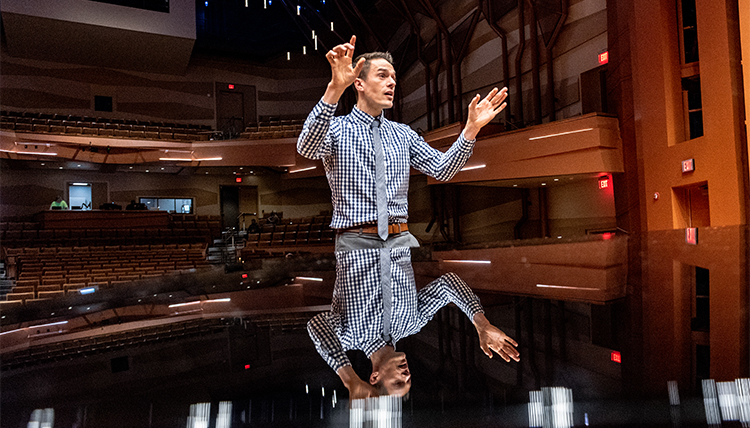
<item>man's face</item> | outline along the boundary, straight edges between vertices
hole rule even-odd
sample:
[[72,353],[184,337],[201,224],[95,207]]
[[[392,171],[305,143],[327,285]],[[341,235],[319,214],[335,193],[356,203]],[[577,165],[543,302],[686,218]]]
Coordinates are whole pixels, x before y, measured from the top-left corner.
[[411,387],[411,376],[405,354],[402,352],[396,352],[392,358],[381,364],[379,372],[380,373],[378,385],[386,391],[388,395],[403,396],[409,392]]
[[359,100],[364,102],[371,108],[380,110],[392,107],[396,82],[396,76],[394,68],[387,60],[380,58],[371,60],[369,69],[366,75],[361,78],[356,79],[355,84],[358,92]]

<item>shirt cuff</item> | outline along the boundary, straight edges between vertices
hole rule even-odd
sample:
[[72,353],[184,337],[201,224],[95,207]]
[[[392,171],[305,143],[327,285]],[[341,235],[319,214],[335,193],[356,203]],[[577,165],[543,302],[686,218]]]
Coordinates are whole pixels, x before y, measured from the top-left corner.
[[467,308],[470,321],[473,321],[474,316],[479,313],[485,313],[484,309],[483,308],[479,302],[475,301],[474,302],[470,302],[467,306]]
[[343,357],[339,356],[333,358],[330,364],[329,364],[332,369],[336,372],[341,368],[346,366],[350,366],[352,365],[350,361],[346,355],[344,353]]
[[464,135],[464,131],[462,131],[458,139],[459,147],[460,151],[464,153],[471,153],[473,150],[476,140],[476,138],[472,140],[470,140],[466,139]]

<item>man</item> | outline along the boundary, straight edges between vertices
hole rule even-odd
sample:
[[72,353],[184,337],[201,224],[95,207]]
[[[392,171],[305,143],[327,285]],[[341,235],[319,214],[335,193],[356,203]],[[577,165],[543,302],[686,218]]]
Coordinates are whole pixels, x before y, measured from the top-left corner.
[[[405,354],[395,350],[397,341],[420,331],[439,309],[449,303],[455,303],[472,321],[477,331],[481,349],[489,358],[494,351],[506,361],[520,361],[516,342],[488,322],[478,298],[458,276],[452,273],[445,274],[417,292],[411,262],[410,247],[389,249],[367,249],[337,252],[337,275],[331,311],[318,314],[308,322],[308,331],[319,353],[340,378],[349,391],[351,399],[387,394],[404,396],[411,388],[411,376]],[[360,379],[354,371],[345,350],[362,350],[372,362],[372,372],[367,382]],[[387,253],[388,264],[381,264],[383,252]],[[381,275],[380,269],[387,270],[387,275]]]
[[[301,155],[311,159],[322,159],[332,193],[333,211],[331,227],[337,231],[336,251],[366,248],[417,246],[416,239],[408,233],[408,207],[407,202],[410,166],[440,180],[449,181],[464,165],[472,153],[477,133],[506,106],[507,88],[500,91],[495,88],[482,101],[478,94],[469,104],[466,126],[458,139],[448,151],[443,153],[429,146],[419,135],[406,125],[389,121],[382,116],[383,109],[392,108],[396,83],[396,76],[390,53],[377,52],[361,55],[352,67],[352,58],[356,37],[352,36],[350,42],[334,47],[326,56],[331,66],[332,77],[321,100],[308,116],[296,147]],[[353,85],[357,95],[357,104],[349,115],[333,118],[338,101],[346,89]],[[378,160],[376,141],[381,141],[383,160]],[[379,179],[377,169],[384,161],[385,169]],[[378,195],[378,184],[382,184],[384,194]]]
[[[326,54],[333,74],[322,99],[308,116],[298,142],[298,153],[309,158],[322,159],[332,193],[333,213],[331,227],[337,230],[336,241],[337,272],[331,312],[320,314],[310,321],[307,327],[319,353],[338,374],[350,392],[350,398],[361,398],[381,392],[402,395],[412,386],[405,355],[395,352],[395,341],[419,331],[439,308],[450,302],[456,303],[476,325],[484,351],[490,357],[492,348],[507,360],[518,358],[515,342],[487,321],[476,297],[465,283],[453,274],[444,275],[417,294],[408,247],[419,246],[407,227],[409,170],[411,166],[440,180],[449,180],[461,169],[472,152],[477,133],[504,108],[507,91],[494,89],[480,103],[478,94],[470,103],[466,127],[454,145],[445,153],[435,150],[406,125],[392,122],[383,117],[383,109],[392,107],[396,78],[390,54],[378,52],[362,55],[352,68],[352,57],[356,37],[352,36],[350,42],[337,46]],[[362,349],[371,360],[373,371],[368,382],[359,380],[343,352],[350,349]],[[345,90],[353,84],[357,95],[357,104],[349,116],[334,118],[335,106]]]

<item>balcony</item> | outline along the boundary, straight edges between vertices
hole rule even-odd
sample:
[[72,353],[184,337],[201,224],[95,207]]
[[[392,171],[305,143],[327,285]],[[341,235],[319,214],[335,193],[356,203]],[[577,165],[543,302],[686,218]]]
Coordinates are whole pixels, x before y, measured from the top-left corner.
[[[452,179],[451,183],[472,182],[496,180],[520,179],[524,178],[609,172],[623,172],[622,147],[617,117],[596,113],[592,114],[483,137],[480,132],[473,154],[462,171]],[[424,134],[425,140],[438,150],[445,151],[455,141],[463,128],[463,124],[457,123]],[[430,183],[435,184],[436,180],[430,178]]]
[[[550,239],[541,239],[518,241],[506,246],[446,251],[433,251],[432,259],[438,262],[438,272],[454,272],[467,282],[475,291],[494,292],[506,294],[530,296],[540,298],[603,304],[625,296],[627,275],[627,237],[605,235],[566,240]],[[417,275],[423,274],[424,267],[415,266]]]

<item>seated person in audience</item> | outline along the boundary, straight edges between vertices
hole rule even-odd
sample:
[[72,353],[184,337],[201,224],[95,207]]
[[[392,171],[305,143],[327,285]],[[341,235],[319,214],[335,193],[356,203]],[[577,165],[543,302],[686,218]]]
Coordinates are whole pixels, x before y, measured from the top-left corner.
[[66,201],[64,201],[60,195],[57,195],[55,200],[52,202],[50,206],[50,210],[61,210],[59,209],[67,210],[68,208]]
[[280,219],[277,213],[276,214],[273,210],[269,216],[268,215],[267,222],[273,224],[277,224],[280,220]]
[[[396,341],[419,332],[440,308],[452,302],[472,321],[478,335],[480,348],[490,358],[496,353],[507,362],[520,360],[516,342],[488,321],[478,298],[464,281],[453,273],[444,274],[417,292],[409,247],[398,248],[368,249],[336,252],[337,265],[331,310],[317,315],[308,322],[308,332],[318,352],[340,378],[349,391],[351,399],[382,395],[405,395],[411,389],[411,377],[405,353],[396,351]],[[362,350],[372,362],[372,372],[367,382],[356,375],[346,354],[346,350]],[[381,253],[386,253],[386,262],[382,262]]]
[[251,223],[248,227],[247,230],[248,233],[256,233],[260,232],[260,227],[256,220],[252,218]]
[[99,207],[100,210],[122,210],[122,206],[113,202],[107,202],[109,203],[101,204]]

